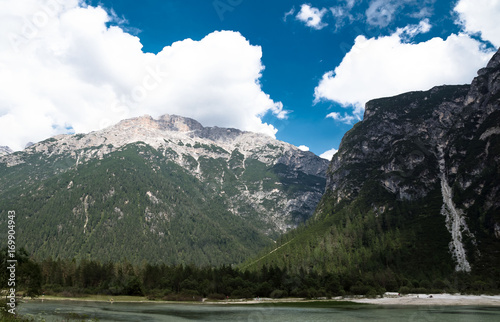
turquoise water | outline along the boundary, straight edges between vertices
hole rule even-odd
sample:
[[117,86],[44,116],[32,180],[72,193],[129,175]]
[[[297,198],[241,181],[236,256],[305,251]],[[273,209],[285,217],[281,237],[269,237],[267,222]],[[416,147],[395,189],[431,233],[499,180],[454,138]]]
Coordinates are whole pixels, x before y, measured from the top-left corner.
[[451,321],[455,322],[466,321],[500,321],[500,307],[482,306],[438,306],[434,307],[396,306],[371,306],[367,305],[330,308],[280,307],[272,304],[261,306],[237,305],[199,305],[177,304],[140,303],[72,302],[68,301],[34,301],[20,305],[19,313],[31,316],[40,321],[90,321],[94,320],[103,321],[246,321],[398,321],[431,321],[442,322]]

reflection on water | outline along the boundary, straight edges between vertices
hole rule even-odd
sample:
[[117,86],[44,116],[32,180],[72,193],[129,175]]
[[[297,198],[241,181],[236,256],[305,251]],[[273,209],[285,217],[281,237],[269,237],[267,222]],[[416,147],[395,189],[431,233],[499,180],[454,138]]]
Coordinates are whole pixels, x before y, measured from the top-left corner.
[[327,308],[280,307],[272,304],[260,306],[238,305],[205,305],[142,303],[115,303],[72,301],[33,301],[21,305],[19,310],[21,314],[32,316],[37,320],[54,321],[170,321],[268,321],[409,321],[451,321],[455,322],[466,321],[500,321],[500,307],[456,306],[417,307],[385,306],[352,306]]

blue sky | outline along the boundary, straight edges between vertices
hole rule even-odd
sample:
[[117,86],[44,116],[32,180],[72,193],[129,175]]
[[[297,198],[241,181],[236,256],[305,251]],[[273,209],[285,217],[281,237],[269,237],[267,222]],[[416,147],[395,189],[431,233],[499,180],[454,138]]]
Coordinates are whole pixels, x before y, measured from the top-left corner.
[[405,0],[275,1],[247,0],[176,0],[154,1],[105,0],[81,2],[74,0],[27,0],[21,4],[13,0],[4,0],[0,8],[0,61],[0,144],[19,150],[29,141],[38,141],[55,134],[96,130],[124,118],[144,115],[178,114],[192,117],[209,126],[234,127],[266,133],[320,155],[338,148],[341,138],[354,124],[362,119],[364,104],[367,100],[413,90],[425,90],[437,85],[469,83],[500,44],[500,33],[496,21],[500,13],[500,3],[494,0],[424,1]]

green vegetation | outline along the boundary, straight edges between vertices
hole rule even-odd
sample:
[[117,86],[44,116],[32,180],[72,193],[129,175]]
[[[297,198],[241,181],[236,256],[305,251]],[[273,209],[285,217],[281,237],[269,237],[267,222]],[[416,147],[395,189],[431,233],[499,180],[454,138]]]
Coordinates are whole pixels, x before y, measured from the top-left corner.
[[[500,257],[498,253],[499,241],[494,224],[500,222],[498,203],[499,163],[500,136],[480,137],[489,129],[496,128],[500,121],[500,112],[466,111],[467,117],[457,116],[461,111],[460,104],[470,89],[469,85],[438,87],[425,92],[414,92],[372,101],[367,105],[368,118],[354,126],[343,138],[339,159],[331,167],[329,171],[331,185],[317,208],[315,216],[303,226],[282,236],[277,243],[241,265],[242,269],[258,270],[265,265],[287,270],[292,274],[304,273],[325,276],[332,274],[336,276],[339,293],[375,294],[381,289],[406,293],[411,292],[440,291],[476,293],[487,292],[498,293],[500,289]],[[447,142],[445,154],[448,180],[453,185],[454,203],[466,213],[465,221],[476,240],[464,233],[463,240],[472,269],[471,273],[458,273],[449,250],[451,236],[446,227],[445,217],[441,213],[443,202],[436,146],[439,141]],[[443,131],[450,142],[440,138],[432,131]],[[444,103],[448,105],[437,113],[438,107]],[[436,116],[440,113],[446,114],[437,121]]]
[[202,148],[203,149],[208,150],[206,151],[222,154],[229,154],[227,151],[220,147],[213,144],[209,145],[200,143],[199,142],[195,142],[193,148],[198,149]]
[[[25,249],[21,248],[16,252],[14,258],[18,261],[15,265],[15,280],[10,280],[10,283],[15,282],[15,285],[9,284],[10,272],[7,268],[11,263],[6,262],[9,258],[8,255],[7,248],[3,248],[0,252],[0,289],[6,291],[13,287],[16,291],[18,297],[21,292],[24,296],[33,297],[38,297],[41,293],[41,287],[42,277],[40,265],[31,259]],[[26,318],[18,315],[19,306],[23,304],[16,300],[15,315],[8,311],[14,308],[7,305],[7,292],[6,295],[0,298],[0,320],[5,322],[24,321],[33,321],[32,319]]]
[[131,145],[103,160],[94,160],[33,185],[9,191],[11,199],[2,199],[1,209],[17,209],[17,235],[20,244],[34,250],[37,258],[41,259],[51,256],[62,258],[89,258],[117,261],[127,258],[136,264],[144,260],[154,263],[194,263],[205,265],[240,262],[271,242],[269,238],[258,231],[242,218],[235,216],[225,209],[223,200],[185,170],[172,162],[160,162],[162,155],[151,148]]
[[263,267],[259,272],[243,271],[224,265],[216,268],[208,267],[198,267],[191,265],[182,265],[170,266],[163,264],[153,265],[145,263],[138,266],[134,266],[128,262],[112,263],[102,263],[95,261],[55,260],[47,259],[34,265],[43,273],[37,276],[37,283],[42,285],[41,293],[48,296],[77,297],[87,297],[96,294],[113,297],[123,295],[145,297],[150,300],[160,299],[177,301],[196,300],[203,298],[217,299],[267,297],[277,298],[288,297],[302,297],[309,298],[359,293],[339,292],[336,279],[334,275],[321,276],[317,274],[290,274],[288,271],[273,267]]
[[3,322],[30,322],[35,321],[34,319],[21,316],[17,314],[13,314],[8,312],[9,307],[6,304],[6,300],[2,297],[0,300],[0,320]]
[[[20,276],[24,281],[28,275],[39,287],[36,295],[44,294],[48,296],[79,297],[86,297],[96,294],[115,297],[121,295],[146,297],[151,300],[157,299],[170,300],[199,300],[203,297],[214,299],[266,297],[279,298],[292,296],[309,298],[323,296],[342,295],[346,292],[339,293],[335,281],[335,275],[322,276],[312,273],[291,274],[287,271],[274,267],[265,266],[259,271],[244,271],[223,265],[216,268],[210,267],[199,267],[192,265],[177,265],[171,266],[163,264],[154,265],[146,263],[136,266],[126,261],[115,263],[110,262],[104,263],[91,260],[54,260],[50,258],[37,263],[31,261],[30,271],[21,271]],[[29,285],[21,283],[23,291],[29,289]]]
[[79,134],[74,134],[74,137],[78,139],[79,140],[85,136],[85,134],[81,133],[77,133]]
[[[29,257],[27,252],[24,248],[20,248],[17,252],[16,250],[14,258],[18,261],[15,265],[15,285],[13,285],[15,289],[23,289],[26,296],[35,297],[41,293],[41,271],[39,265]],[[2,263],[2,268],[0,272],[0,284],[2,288],[7,288],[10,276],[10,272],[7,268],[9,265],[7,261],[9,259],[7,251],[7,248],[3,248],[0,252],[0,263]]]
[[[211,265],[238,264],[272,243],[272,239],[278,237],[278,231],[271,231],[266,216],[278,211],[278,199],[265,199],[260,206],[241,196],[241,192],[247,189],[252,193],[277,189],[290,198],[311,190],[320,193],[324,186],[325,179],[291,171],[286,167],[274,168],[252,159],[247,159],[237,150],[233,151],[229,159],[201,157],[197,160],[190,155],[182,155],[183,168],[169,159],[181,157],[172,149],[158,151],[141,142],[123,147],[101,159],[80,160],[78,166],[74,156],[63,154],[48,157],[42,153],[17,153],[23,163],[10,167],[0,164],[0,224],[5,224],[6,211],[15,209],[17,215],[17,234],[20,245],[32,250],[38,261],[47,258],[100,260],[117,262],[126,259],[136,265],[145,260],[151,263]],[[314,209],[298,209],[290,223],[304,222]],[[226,152],[214,146],[200,145],[198,146],[229,157]],[[3,229],[0,233],[0,247],[7,240]],[[286,178],[296,176],[293,180]]]
[[263,265],[274,266],[288,270],[292,274],[310,274],[324,277],[333,275],[337,294],[351,293],[369,295],[379,294],[382,290],[407,292],[449,291],[478,292],[485,290],[492,292],[498,291],[500,286],[497,279],[498,269],[494,268],[489,277],[479,274],[459,274],[454,272],[454,265],[448,252],[449,234],[446,229],[444,219],[439,213],[442,201],[439,190],[417,203],[392,201],[393,209],[373,209],[372,202],[376,200],[382,203],[393,196],[384,190],[374,191],[360,191],[360,198],[349,206],[332,207],[329,196],[325,196],[316,218],[310,221],[304,226],[283,236],[280,240],[277,247],[263,252],[260,256],[241,265],[242,269],[259,270]]
[[[48,298],[69,297],[90,300],[111,300],[130,299],[140,300],[199,301],[203,298],[215,300],[264,297],[277,298],[293,297],[310,298],[357,295],[372,297],[380,295],[387,291],[394,291],[404,293],[413,293],[462,292],[479,294],[498,292],[498,288],[493,288],[481,281],[470,276],[454,276],[461,281],[457,285],[446,279],[422,280],[411,280],[402,276],[394,276],[393,285],[380,286],[378,277],[373,278],[370,274],[355,272],[348,274],[325,273],[320,274],[312,270],[308,272],[301,270],[296,273],[273,266],[262,266],[260,270],[243,270],[224,265],[217,267],[200,267],[192,265],[171,265],[159,264],[153,265],[145,262],[140,265],[133,265],[127,261],[103,263],[91,260],[54,260],[49,258],[39,262],[31,262],[30,270],[23,270],[20,274],[21,280],[25,281],[27,276],[32,276],[32,280],[40,287],[36,295],[42,294]],[[304,306],[325,308],[352,305],[351,303],[339,301],[303,302]],[[30,286],[20,281],[19,291],[25,295]],[[281,306],[300,305],[296,303],[290,304],[282,303]]]
[[[29,279],[22,282],[27,294],[37,295],[42,289],[47,295],[82,296],[97,294],[104,296],[144,296],[149,299],[180,300],[268,297],[300,297],[311,298],[350,295],[376,296],[388,291],[404,293],[459,292],[479,294],[500,292],[500,262],[497,224],[500,220],[498,201],[500,138],[497,134],[483,137],[484,133],[500,124],[500,111],[493,112],[481,119],[481,111],[466,111],[467,120],[436,114],[436,106],[448,106],[451,115],[469,91],[470,86],[450,86],[371,101],[366,110],[376,112],[348,132],[343,140],[338,167],[333,162],[330,171],[330,184],[313,217],[307,220],[310,209],[300,209],[292,213],[288,223],[305,223],[298,228],[279,237],[261,213],[275,214],[283,204],[277,196],[298,197],[323,190],[325,179],[296,171],[283,164],[270,165],[244,155],[237,150],[230,153],[219,147],[200,143],[186,144],[186,148],[212,152],[204,156],[180,155],[171,148],[159,152],[143,143],[131,144],[105,157],[78,164],[72,155],[56,155],[46,158],[44,154],[15,154],[23,162],[15,167],[0,166],[0,225],[7,209],[16,209],[19,244],[34,250],[34,256],[22,266]],[[441,211],[443,202],[437,143],[447,142],[444,153],[447,179],[452,186],[455,204],[467,211],[466,222],[475,239],[464,233],[463,241],[473,270],[469,273],[457,272],[449,248],[451,237]],[[257,149],[263,157],[275,158],[278,146],[268,145]],[[249,200],[251,193],[262,193],[259,197]],[[399,119],[403,125],[398,127],[392,119]],[[182,159],[179,165],[172,158]]]

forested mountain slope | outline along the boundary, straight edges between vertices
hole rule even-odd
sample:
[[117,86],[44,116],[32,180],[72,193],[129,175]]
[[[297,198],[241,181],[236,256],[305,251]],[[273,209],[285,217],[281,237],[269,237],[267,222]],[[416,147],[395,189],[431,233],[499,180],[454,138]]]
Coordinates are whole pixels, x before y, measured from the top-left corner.
[[[231,129],[204,127],[194,120],[177,116],[166,115],[156,120],[148,116],[123,121],[114,126],[93,133],[57,136],[31,146],[22,151],[0,157],[0,223],[5,226],[7,210],[14,210],[17,214],[16,238],[18,247],[24,246],[38,258],[80,258],[117,261],[126,258],[135,264],[145,260],[151,263],[163,262],[168,264],[191,263],[199,265],[228,263],[237,263],[273,242],[280,234],[310,218],[324,191],[328,162],[309,152],[304,152],[291,145],[264,135]],[[0,234],[3,243],[7,241],[4,229]]]
[[401,279],[413,280],[415,284],[443,279],[449,283],[459,283],[463,279],[498,290],[500,278],[500,52],[495,54],[487,67],[480,70],[471,85],[435,87],[428,91],[407,93],[392,97],[373,100],[366,104],[364,119],[346,134],[329,167],[326,192],[313,218],[304,227],[285,235],[273,251],[248,261],[244,266],[255,269],[265,264],[286,267],[294,272],[299,270],[335,273],[343,279],[361,280],[391,289],[390,285],[406,285]]

